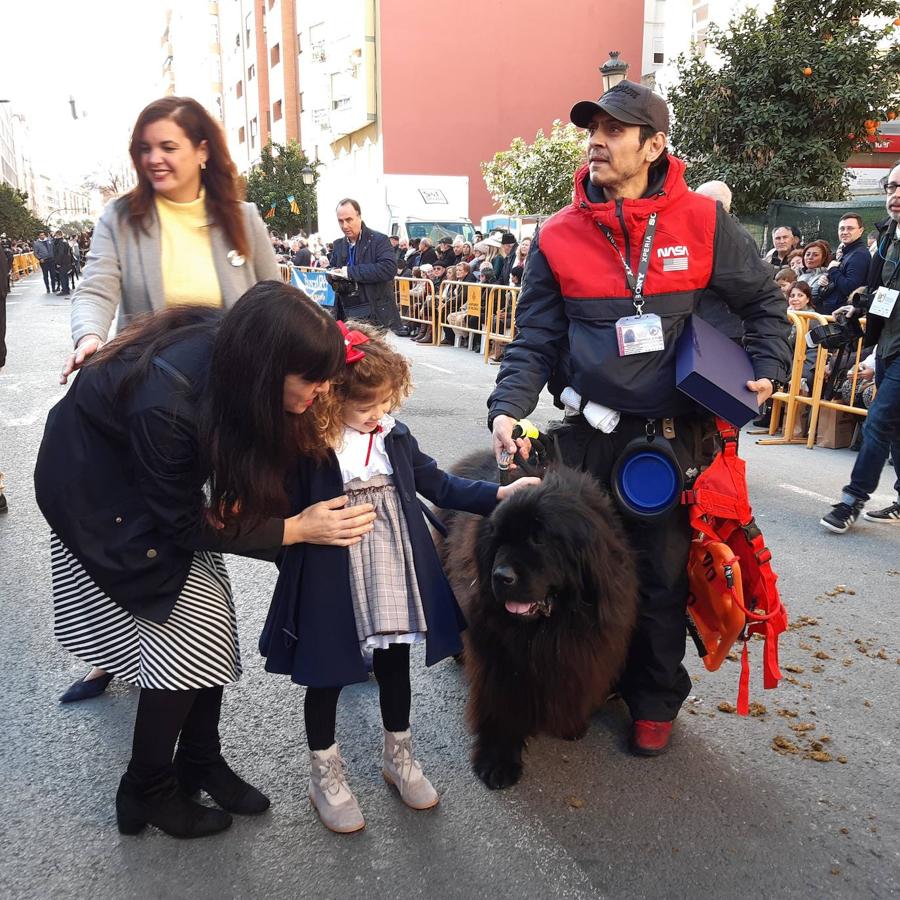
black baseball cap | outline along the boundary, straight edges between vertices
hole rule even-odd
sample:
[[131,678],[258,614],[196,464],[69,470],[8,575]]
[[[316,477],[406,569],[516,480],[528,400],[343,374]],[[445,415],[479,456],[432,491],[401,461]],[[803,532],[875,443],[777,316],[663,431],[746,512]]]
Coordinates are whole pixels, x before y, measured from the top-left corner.
[[594,116],[601,111],[626,124],[651,126],[657,132],[669,133],[669,112],[665,100],[649,88],[639,83],[623,80],[609,89],[596,101],[584,100],[575,104],[570,111],[570,119],[577,127],[585,128],[589,127]]

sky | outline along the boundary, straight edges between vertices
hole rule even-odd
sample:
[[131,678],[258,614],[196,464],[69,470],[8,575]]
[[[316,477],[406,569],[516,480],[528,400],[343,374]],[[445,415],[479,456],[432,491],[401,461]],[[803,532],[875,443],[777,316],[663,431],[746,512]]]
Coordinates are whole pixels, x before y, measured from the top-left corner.
[[[107,160],[126,154],[131,127],[142,107],[161,94],[161,37],[165,22],[165,10],[173,0],[41,0],[39,15],[7,11],[3,17],[3,45],[0,54],[0,99],[12,100],[12,110],[26,115],[31,138],[33,168],[40,173],[80,183],[83,178]],[[69,97],[74,96],[79,119],[72,120]]]

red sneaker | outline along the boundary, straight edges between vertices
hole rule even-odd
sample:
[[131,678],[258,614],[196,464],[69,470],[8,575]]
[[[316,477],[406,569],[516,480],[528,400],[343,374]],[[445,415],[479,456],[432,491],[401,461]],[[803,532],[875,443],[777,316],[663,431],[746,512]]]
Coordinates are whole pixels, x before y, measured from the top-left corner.
[[668,746],[673,726],[673,721],[664,722],[645,720],[635,720],[633,724],[630,745],[631,752],[637,755],[648,756],[656,756],[664,752]]

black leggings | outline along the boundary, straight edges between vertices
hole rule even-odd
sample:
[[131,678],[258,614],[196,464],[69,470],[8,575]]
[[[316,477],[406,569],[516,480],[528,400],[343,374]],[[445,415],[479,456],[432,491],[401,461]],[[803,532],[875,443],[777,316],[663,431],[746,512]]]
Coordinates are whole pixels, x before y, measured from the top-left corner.
[[[396,732],[408,730],[411,704],[411,692],[409,668],[409,644],[391,644],[388,649],[375,649],[373,656],[374,673],[379,685],[379,698],[383,724],[386,730]],[[320,751],[329,748],[335,741],[336,709],[341,686],[324,688],[307,688],[304,705],[304,714],[308,745],[311,751]]]
[[135,723],[132,754],[128,769],[129,773],[140,782],[151,782],[170,775],[176,741],[179,745],[179,754],[198,764],[215,761],[220,754],[219,725],[223,690],[222,686],[184,690],[141,689]]

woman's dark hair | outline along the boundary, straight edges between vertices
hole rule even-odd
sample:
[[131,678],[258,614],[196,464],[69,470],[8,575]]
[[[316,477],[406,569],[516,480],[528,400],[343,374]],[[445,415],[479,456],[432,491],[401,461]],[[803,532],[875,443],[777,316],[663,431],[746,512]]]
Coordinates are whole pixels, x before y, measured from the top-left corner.
[[265,517],[287,513],[285,482],[299,454],[323,459],[328,451],[312,415],[294,415],[283,410],[284,378],[291,373],[313,383],[332,380],[344,371],[346,354],[343,336],[333,318],[300,290],[277,281],[262,281],[247,291],[223,319],[214,345],[201,427],[201,446],[207,450],[211,507],[223,522],[255,523]]
[[830,244],[826,241],[822,239],[818,239],[809,243],[804,249],[804,253],[811,248],[819,248],[822,253],[822,258],[821,267],[827,267],[832,259],[832,252]]
[[139,115],[131,136],[129,151],[139,183],[124,198],[126,213],[133,226],[146,229],[146,219],[155,202],[155,190],[143,170],[140,149],[145,128],[156,121],[169,119],[182,129],[195,147],[206,140],[208,157],[200,178],[205,189],[206,207],[215,223],[223,229],[230,245],[242,256],[249,256],[249,244],[244,226],[241,183],[238,178],[237,169],[230,156],[222,129],[199,102],[191,98],[170,96],[162,98],[149,104]]
[[811,286],[806,282],[799,280],[792,284],[790,290],[798,290],[806,296],[809,302],[810,307],[812,307],[813,299]]
[[125,400],[135,387],[146,378],[152,366],[153,359],[167,347],[177,342],[207,334],[212,338],[221,323],[224,314],[222,310],[197,305],[173,306],[158,313],[149,313],[136,317],[112,340],[105,345],[86,362],[85,366],[101,365],[124,354],[130,356],[134,361],[119,387],[116,397],[117,403]]

